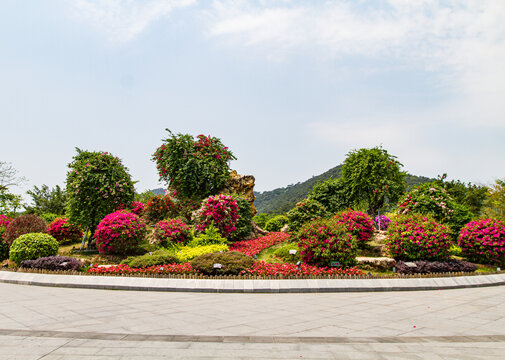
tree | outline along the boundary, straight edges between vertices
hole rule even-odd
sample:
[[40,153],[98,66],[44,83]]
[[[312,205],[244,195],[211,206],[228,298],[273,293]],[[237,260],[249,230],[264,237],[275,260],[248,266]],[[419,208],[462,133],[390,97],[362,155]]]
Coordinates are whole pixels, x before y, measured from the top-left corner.
[[348,153],[342,168],[342,179],[346,187],[349,201],[355,206],[366,206],[368,214],[373,216],[388,203],[395,203],[404,192],[405,188],[404,180],[407,173],[400,170],[403,165],[397,161],[395,156],[389,155],[388,152],[380,147],[375,147],[370,149],[363,148],[358,150],[354,150]]
[[485,206],[483,212],[483,216],[491,218],[495,218],[502,221],[505,221],[505,179],[501,180],[497,179],[494,185],[489,188],[485,201]]
[[156,163],[160,179],[166,181],[169,186],[176,191],[178,198],[201,200],[211,195],[216,195],[229,179],[229,161],[235,159],[231,151],[221,143],[220,138],[198,135],[196,142],[192,135],[182,134],[174,135],[170,130],[166,129],[169,133],[169,137],[162,142],[164,142],[155,152],[152,158]]
[[[76,148],[77,154],[68,166],[70,170],[67,174],[66,185],[66,191],[68,199],[67,206],[70,221],[88,228],[93,233],[99,222],[107,215],[121,208],[129,207],[134,198],[134,186],[127,168],[122,164],[120,159],[106,152],[94,152],[84,151]],[[88,247],[94,247],[89,240]]]
[[331,178],[329,180],[322,182],[318,182],[312,189],[308,196],[309,199],[312,199],[317,201],[323,205],[329,213],[335,214],[337,212],[349,207],[349,201],[347,197],[347,191],[346,186],[342,178],[335,179]]
[[7,215],[11,215],[15,214],[17,209],[21,206],[21,202],[22,200],[21,196],[12,194],[6,189],[0,189],[0,214]]
[[15,214],[17,209],[21,206],[21,202],[22,200],[21,196],[12,194],[9,190],[9,187],[18,185],[26,181],[26,178],[17,176],[18,172],[11,164],[6,162],[0,161],[0,214]]
[[61,215],[65,213],[66,201],[66,196],[65,191],[60,188],[57,184],[54,189],[49,189],[48,185],[43,184],[40,189],[36,185],[32,190],[28,190],[27,194],[31,196],[34,204],[33,206],[25,206],[26,213],[33,213],[39,215],[43,213],[50,213],[54,214]]

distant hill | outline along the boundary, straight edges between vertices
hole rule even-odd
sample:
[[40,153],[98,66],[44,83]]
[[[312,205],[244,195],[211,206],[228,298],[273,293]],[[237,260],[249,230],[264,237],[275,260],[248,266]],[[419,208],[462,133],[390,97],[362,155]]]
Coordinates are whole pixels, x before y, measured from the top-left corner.
[[164,195],[165,191],[163,188],[159,188],[155,189],[149,190],[153,193],[158,196],[159,195]]
[[[268,191],[254,193],[256,197],[254,204],[259,213],[270,213],[274,214],[285,213],[295,206],[295,204],[306,197],[316,183],[320,181],[327,181],[330,177],[335,178],[340,177],[342,165],[339,165],[319,175],[300,183]],[[417,176],[408,174],[406,178],[406,183],[408,188],[424,183],[436,180],[422,176]]]

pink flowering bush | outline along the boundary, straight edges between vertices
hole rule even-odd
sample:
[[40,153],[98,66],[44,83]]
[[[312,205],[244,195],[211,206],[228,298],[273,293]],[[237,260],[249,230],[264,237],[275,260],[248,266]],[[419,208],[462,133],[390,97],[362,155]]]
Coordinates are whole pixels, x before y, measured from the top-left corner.
[[66,242],[75,242],[81,239],[83,235],[82,227],[72,224],[65,218],[57,218],[49,224],[48,229],[48,233],[52,236],[57,240],[60,245]]
[[240,273],[244,275],[273,276],[298,276],[302,275],[311,276],[317,276],[326,275],[330,276],[349,275],[363,275],[363,272],[355,267],[349,268],[335,268],[319,267],[302,264],[299,271],[295,264],[281,263],[267,263],[263,261],[257,261],[248,269]]
[[0,215],[0,227],[2,227],[6,228],[8,224],[12,221],[12,218],[11,218],[5,215],[1,214]]
[[166,195],[161,195],[152,197],[145,208],[145,212],[147,220],[151,223],[156,223],[164,219],[171,217],[175,217],[177,214],[177,206],[173,198],[168,194],[164,194]]
[[374,229],[374,224],[372,219],[366,214],[362,212],[349,209],[338,213],[334,216],[332,218],[335,222],[343,224],[347,227],[348,231],[352,233],[356,238],[358,243],[363,243],[370,240],[373,235]]
[[290,238],[289,234],[278,232],[272,232],[265,236],[250,240],[246,240],[234,243],[230,245],[230,251],[235,251],[243,253],[249,256],[253,256],[259,254],[263,250],[270,247],[275,245],[286,241]]
[[146,225],[144,221],[136,215],[132,213],[124,211],[117,211],[108,215],[99,223],[94,235],[98,249],[100,253],[121,254],[126,254],[135,248],[144,238],[146,234]]
[[356,263],[357,245],[355,236],[349,232],[346,224],[333,220],[318,219],[304,225],[298,234],[299,242],[298,246],[301,250],[300,255],[304,263],[319,266],[330,266],[332,262],[338,262],[339,266],[344,267],[354,266]]
[[215,196],[211,196],[203,201],[200,209],[195,212],[195,223],[197,230],[198,230],[203,232],[212,222],[223,237],[228,238],[236,229],[236,225],[239,218],[240,217],[238,213],[239,210],[237,201],[228,195],[217,195]]
[[432,217],[414,213],[409,215],[402,215],[398,216],[397,220],[391,223],[387,231],[387,236],[385,241],[386,247],[391,255],[396,259],[413,260],[440,260],[447,259],[451,256],[450,249],[452,243],[450,239],[450,228],[435,221]]
[[387,230],[391,222],[391,219],[385,215],[379,215],[375,217],[374,222],[376,229],[385,230]]
[[131,207],[131,211],[138,216],[142,216],[144,213],[145,207],[143,203],[138,201],[133,201]]
[[458,239],[458,243],[462,250],[462,254],[472,261],[480,263],[505,263],[505,226],[503,222],[495,219],[480,219],[469,223],[462,228]]
[[180,264],[173,263],[175,264],[169,264],[148,266],[139,268],[132,268],[126,264],[114,265],[106,267],[102,267],[96,264],[92,265],[88,270],[88,273],[95,274],[127,275],[132,274],[175,274],[179,275],[188,274],[197,274],[198,272],[192,268],[190,263]]
[[185,223],[181,220],[177,219],[172,219],[170,220],[163,220],[157,223],[154,228],[152,237],[154,241],[153,242],[158,244],[163,247],[169,247],[176,244],[184,244],[188,242],[192,239],[192,233],[190,227]]

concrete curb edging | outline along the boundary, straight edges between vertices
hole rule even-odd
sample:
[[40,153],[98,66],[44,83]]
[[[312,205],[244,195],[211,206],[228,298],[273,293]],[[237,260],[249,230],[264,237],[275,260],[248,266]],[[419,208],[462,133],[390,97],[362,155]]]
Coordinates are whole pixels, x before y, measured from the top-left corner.
[[237,293],[304,293],[337,292],[371,292],[441,290],[505,285],[505,273],[501,274],[466,276],[438,278],[381,279],[288,279],[278,280],[260,279],[256,280],[212,279],[179,279],[100,276],[44,274],[0,271],[0,282],[13,284],[75,288],[114,290],[177,292]]

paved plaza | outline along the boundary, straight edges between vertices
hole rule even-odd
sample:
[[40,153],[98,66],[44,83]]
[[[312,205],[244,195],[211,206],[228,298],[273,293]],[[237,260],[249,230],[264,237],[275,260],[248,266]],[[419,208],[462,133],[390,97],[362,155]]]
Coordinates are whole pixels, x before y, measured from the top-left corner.
[[60,288],[0,283],[0,359],[140,359],[238,359],[505,359],[505,286],[500,286],[447,290],[382,292],[267,294],[159,292]]

